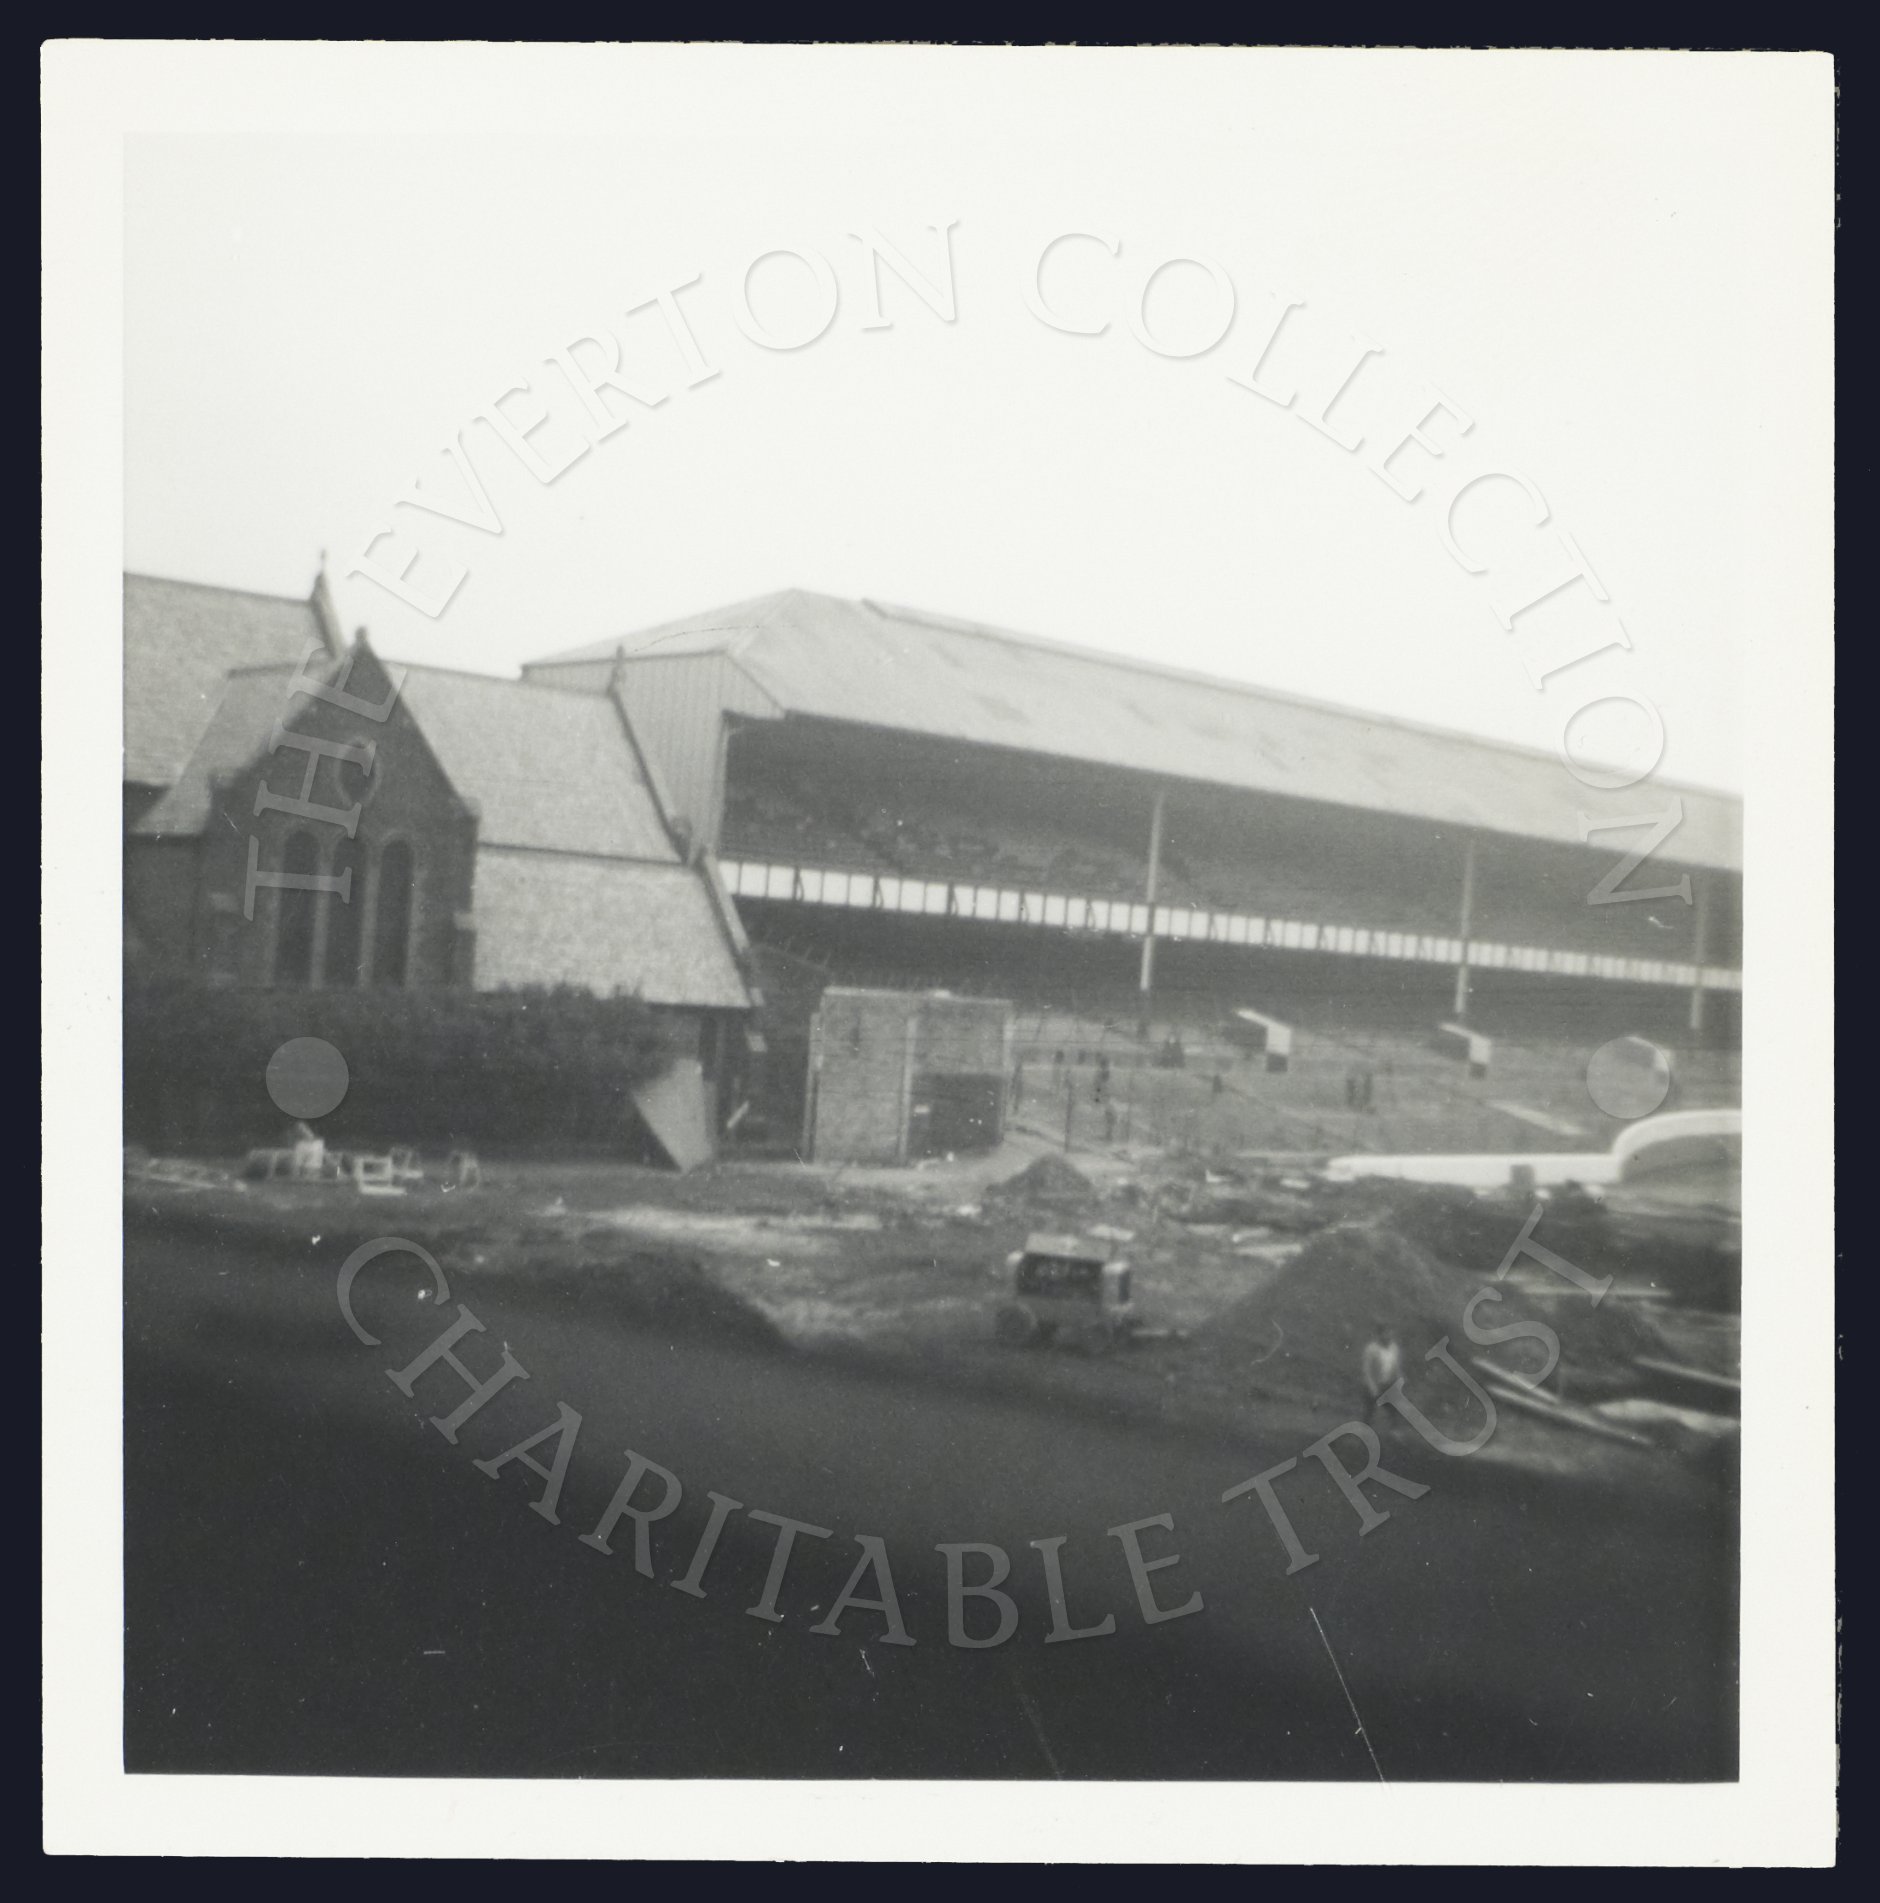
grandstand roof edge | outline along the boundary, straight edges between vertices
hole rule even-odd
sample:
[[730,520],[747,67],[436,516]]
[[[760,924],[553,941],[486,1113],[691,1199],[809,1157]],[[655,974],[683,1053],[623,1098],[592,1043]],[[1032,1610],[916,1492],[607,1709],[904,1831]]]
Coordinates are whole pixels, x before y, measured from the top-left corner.
[[[1320,698],[1031,633],[1011,630],[864,597],[860,604],[881,616],[922,623],[947,631],[1113,666],[1126,673],[1147,675],[1360,720],[1371,724],[1492,748],[1527,760],[1559,763],[1557,755],[1507,739]],[[1742,793],[1695,782],[1652,776],[1651,785],[1742,805]]]
[[704,636],[718,635],[724,638],[705,648],[688,649],[686,658],[692,658],[699,652],[729,652],[748,644],[749,638],[760,632],[770,616],[793,594],[826,601],[840,598],[816,596],[813,591],[785,589],[655,624],[635,632],[616,634],[521,662],[523,670],[540,667],[597,663],[622,658],[631,661],[662,658],[656,651],[663,641],[682,638],[695,641]]
[[[1557,755],[1504,738],[1408,718],[1064,640],[1018,631],[869,597],[840,597],[792,587],[650,627],[640,637],[618,636],[524,662],[523,669],[609,660],[620,654],[630,663],[662,659],[658,649],[667,640],[709,644],[689,647],[680,659],[713,652],[733,659],[784,710],[790,709],[788,681],[760,675],[749,652],[778,612],[793,599],[863,609],[873,616],[1115,669],[1122,674],[1166,680],[1252,700],[1362,721],[1368,725],[1466,744],[1529,762],[1561,765]],[[1741,791],[1655,775],[1650,785],[1742,808]]]
[[[1556,838],[1514,825],[1498,825],[1485,821],[1447,821],[1425,814],[1399,811],[1388,807],[1356,807],[1320,796],[1238,785],[1232,781],[1135,766],[1128,762],[1083,762],[1101,771],[1134,775],[1141,780],[1188,786],[1251,799],[1270,799],[1340,811],[1374,811],[1391,818],[1517,840],[1604,852],[1590,840]],[[804,722],[823,727],[852,729],[858,733],[885,731],[874,723],[779,704],[775,719]],[[1651,854],[1653,863],[1742,876],[1741,862],[1721,864],[1710,858],[1681,855],[1668,844]],[[982,740],[963,742],[947,736],[912,734],[912,738],[931,738],[941,745],[970,745],[1022,757],[1036,750],[1022,745],[1001,746]],[[1657,780],[1650,784],[1679,792],[1710,791]],[[756,675],[749,676],[773,702],[777,698],[769,684]],[[1424,729],[1447,738],[1473,738],[1437,729]],[[1549,762],[1554,756],[1524,751],[1525,757]],[[1644,826],[1649,818],[1632,822]]]

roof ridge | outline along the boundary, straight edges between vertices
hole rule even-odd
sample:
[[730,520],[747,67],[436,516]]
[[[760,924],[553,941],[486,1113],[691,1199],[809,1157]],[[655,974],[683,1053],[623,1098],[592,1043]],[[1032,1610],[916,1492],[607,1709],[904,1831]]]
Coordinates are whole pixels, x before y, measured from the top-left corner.
[[[1506,738],[1391,714],[1220,675],[1140,658],[1061,639],[1017,631],[862,597],[858,603],[884,619],[898,619],[1016,647],[1024,647],[1098,663],[1128,674],[1144,675],[1337,715],[1395,729],[1466,742],[1530,760],[1557,762],[1558,754]],[[1652,785],[1742,803],[1742,792],[1654,775]]]
[[234,595],[306,609],[312,608],[312,591],[303,597],[164,575],[126,568],[122,571],[124,579],[150,582],[220,595]]
[[[631,644],[639,637],[677,629],[678,624],[692,621],[696,617],[680,615],[635,631],[600,637],[594,641],[523,662],[525,668],[608,660],[624,649],[631,658],[644,654],[659,643],[650,642],[636,648]],[[748,627],[731,624],[691,626],[682,630],[685,637],[714,634],[747,635],[759,631],[787,597],[815,593],[791,586],[701,612],[701,616],[729,616],[764,605],[765,614]],[[814,595],[821,600],[842,600],[836,596]]]
[[[296,674],[305,661],[298,662],[264,662],[246,663],[225,669],[224,678],[231,679],[237,676],[267,674]],[[336,658],[328,654],[329,659]]]
[[480,670],[454,667],[430,662],[410,662],[391,656],[380,656],[385,665],[401,668],[407,673],[429,673],[477,681],[500,686],[568,696],[585,702],[600,698],[592,689],[572,687],[561,683],[534,681],[525,676],[509,676],[486,673]]
[[772,686],[763,680],[748,658],[751,648],[772,626],[777,616],[789,602],[799,599],[838,601],[842,598],[822,596],[797,588],[790,588],[759,599],[768,602],[766,609],[749,627],[724,629],[728,637],[720,652],[774,701],[778,698]]

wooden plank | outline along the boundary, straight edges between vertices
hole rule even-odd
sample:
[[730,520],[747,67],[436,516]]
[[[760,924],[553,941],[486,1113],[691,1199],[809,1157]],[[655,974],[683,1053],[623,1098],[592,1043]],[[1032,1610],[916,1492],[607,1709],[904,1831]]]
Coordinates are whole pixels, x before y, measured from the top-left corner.
[[1532,1394],[1519,1392],[1500,1383],[1490,1382],[1488,1391],[1501,1401],[1538,1415],[1553,1423],[1641,1448],[1653,1448],[1655,1444],[1650,1437],[1622,1428],[1579,1410],[1558,1403],[1546,1404],[1537,1401]]
[[1639,1368],[1717,1387],[1739,1395],[1741,1391],[1740,1379],[1680,1365],[1656,1357],[1638,1356],[1633,1358],[1633,1365]]
[[[1472,1356],[1473,1365],[1491,1378],[1491,1382],[1499,1382],[1506,1384],[1521,1378],[1494,1363],[1484,1356]],[[1552,1407],[1561,1406],[1559,1398],[1541,1389],[1526,1389],[1528,1397]]]

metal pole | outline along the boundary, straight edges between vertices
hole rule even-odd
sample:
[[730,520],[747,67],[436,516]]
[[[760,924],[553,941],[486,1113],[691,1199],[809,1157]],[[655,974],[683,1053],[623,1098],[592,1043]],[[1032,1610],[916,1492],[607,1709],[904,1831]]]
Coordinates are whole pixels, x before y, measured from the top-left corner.
[[1470,834],[1465,845],[1458,935],[1459,949],[1454,996],[1454,1014],[1458,1021],[1466,1021],[1470,994],[1469,952],[1474,899],[1476,846],[1474,836]]
[[1701,1034],[1704,1028],[1705,1008],[1704,968],[1708,951],[1710,879],[1701,873],[1694,881],[1693,957],[1694,972],[1689,1004],[1689,1029],[1694,1034]]
[[811,1019],[799,1162],[814,1161],[817,1100],[821,1066],[821,1012]]
[[1145,893],[1147,919],[1142,951],[1139,984],[1139,1038],[1147,1039],[1151,1019],[1155,942],[1155,915],[1165,807],[1165,790],[1158,788],[1153,801]]
[[896,1162],[904,1167],[910,1160],[911,1114],[917,1040],[920,1032],[919,1016],[910,1016],[905,1025],[903,1061],[899,1114],[899,1131]]

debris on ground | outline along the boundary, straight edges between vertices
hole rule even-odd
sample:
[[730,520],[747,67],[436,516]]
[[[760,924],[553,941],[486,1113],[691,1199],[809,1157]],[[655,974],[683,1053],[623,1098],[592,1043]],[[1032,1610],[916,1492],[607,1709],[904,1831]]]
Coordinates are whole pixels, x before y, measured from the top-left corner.
[[187,1191],[229,1187],[240,1189],[242,1184],[232,1183],[227,1171],[189,1160],[154,1157],[132,1145],[125,1150],[125,1177]]
[[985,1203],[1010,1208],[1056,1208],[1068,1210],[1088,1208],[1099,1200],[1099,1191],[1084,1174],[1058,1154],[1045,1153],[1012,1177],[991,1186],[985,1193]]
[[[1457,1364],[1489,1393],[1510,1389],[1497,1454],[1559,1472],[1589,1470],[1624,1441],[1727,1467],[1737,1436],[1708,1422],[1740,1379],[1740,1324],[1731,1301],[1685,1302],[1670,1242],[1578,1190],[1488,1192],[1388,1178],[1332,1183],[1292,1156],[1222,1165],[1218,1156],[1140,1149],[1121,1171],[1097,1154],[1047,1151],[984,1191],[985,1175],[735,1166],[684,1176],[607,1164],[505,1167],[474,1202],[444,1193],[481,1176],[467,1152],[425,1181],[416,1156],[391,1152],[394,1184],[406,1168],[416,1177],[399,1227],[472,1275],[529,1280],[604,1322],[702,1331],[811,1348],[832,1344],[976,1381],[989,1373],[1079,1400],[1144,1406],[1160,1419],[1268,1427],[1277,1419],[1334,1422],[1365,1416],[1364,1348],[1380,1325],[1397,1330],[1408,1398],[1443,1431],[1463,1440],[1480,1431],[1483,1405],[1429,1349],[1445,1336]],[[1077,1233],[1127,1253],[1144,1322],[1131,1336],[1144,1352],[1088,1365],[1079,1356],[1011,1358],[987,1326],[1009,1252],[1034,1231]],[[209,1166],[168,1162],[126,1150],[127,1211],[193,1210],[227,1228],[304,1220],[325,1231],[337,1155],[324,1152],[318,1179],[243,1185],[228,1168],[219,1187],[198,1184]],[[1469,1341],[1463,1319],[1473,1300],[1477,1331],[1523,1323],[1553,1330],[1563,1353],[1542,1394],[1523,1388],[1545,1359],[1534,1335],[1492,1345]],[[1495,1275],[1540,1203],[1532,1241],[1612,1286],[1599,1305],[1536,1257]],[[1707,1265],[1721,1246],[1698,1234],[1672,1239],[1692,1257],[1691,1289],[1737,1279]]]
[[383,1151],[330,1149],[323,1140],[301,1125],[303,1135],[287,1146],[249,1149],[240,1166],[244,1181],[349,1187],[366,1196],[404,1196],[410,1185],[425,1181],[425,1172],[417,1150],[408,1146],[395,1146]]
[[1313,1184],[1297,1178],[1217,1183],[1212,1175],[1200,1185],[1171,1185],[1162,1198],[1163,1213],[1185,1223],[1204,1227],[1261,1228],[1298,1234],[1323,1229],[1348,1208],[1348,1192],[1343,1185]]
[[[1321,1233],[1275,1270],[1267,1284],[1220,1314],[1204,1334],[1216,1348],[1245,1354],[1250,1380],[1309,1402],[1362,1409],[1368,1402],[1360,1371],[1365,1343],[1382,1329],[1394,1330],[1401,1345],[1406,1395],[1444,1430],[1466,1435],[1481,1423],[1481,1406],[1457,1377],[1427,1352],[1447,1337],[1450,1355],[1467,1368],[1478,1352],[1464,1332],[1464,1315],[1479,1289],[1490,1288],[1496,1298],[1477,1309],[1478,1328],[1544,1323],[1560,1340],[1561,1364],[1549,1381],[1577,1399],[1616,1395],[1637,1386],[1632,1361],[1660,1344],[1653,1322],[1638,1306],[1617,1302],[1594,1303],[1575,1289],[1566,1301],[1538,1301],[1494,1282],[1490,1276],[1449,1266],[1416,1241],[1382,1224],[1344,1224]],[[1531,1337],[1495,1347],[1492,1364],[1507,1376],[1524,1381],[1541,1373],[1544,1345]]]

